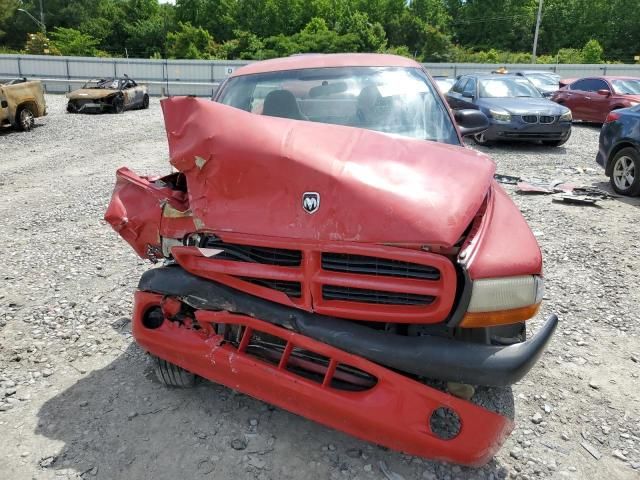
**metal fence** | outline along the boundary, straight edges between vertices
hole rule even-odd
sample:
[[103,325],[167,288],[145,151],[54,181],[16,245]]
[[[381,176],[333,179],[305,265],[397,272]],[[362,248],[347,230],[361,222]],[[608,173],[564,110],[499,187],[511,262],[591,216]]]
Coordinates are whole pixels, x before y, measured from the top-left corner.
[[[50,56],[0,54],[0,79],[23,77],[43,80],[46,91],[50,93],[63,93],[78,88],[88,79],[121,76],[126,73],[134,79],[147,84],[152,95],[186,95],[211,96],[219,84],[237,68],[248,63],[244,61],[168,60]],[[445,75],[454,77],[464,73],[491,71],[503,66],[510,70],[551,70],[566,78],[593,75],[619,75],[640,76],[640,64],[633,65],[623,64],[559,64],[555,65],[541,64],[479,64],[425,63],[425,68],[433,75]]]

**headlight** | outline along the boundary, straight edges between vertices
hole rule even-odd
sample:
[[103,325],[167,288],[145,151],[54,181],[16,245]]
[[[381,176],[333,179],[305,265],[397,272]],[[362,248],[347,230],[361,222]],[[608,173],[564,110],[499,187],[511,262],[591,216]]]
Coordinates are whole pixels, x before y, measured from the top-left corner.
[[473,281],[471,298],[467,311],[459,327],[483,327],[517,323],[529,319],[537,313],[544,294],[544,285],[542,277],[531,275],[510,277],[482,279]]
[[640,104],[640,102],[631,101],[627,102],[629,103],[630,107],[633,107]]
[[572,113],[570,110],[563,114],[559,117],[559,121],[572,121]]
[[493,118],[497,121],[504,122],[510,122],[511,120],[511,115],[507,112],[503,110],[496,110],[490,109],[489,111],[492,117]]

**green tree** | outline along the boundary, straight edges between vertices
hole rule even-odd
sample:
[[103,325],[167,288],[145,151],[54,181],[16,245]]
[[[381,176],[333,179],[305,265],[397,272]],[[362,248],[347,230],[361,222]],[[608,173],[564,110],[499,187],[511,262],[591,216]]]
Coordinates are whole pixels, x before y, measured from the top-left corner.
[[195,27],[188,23],[179,22],[177,31],[167,33],[167,53],[170,58],[193,59],[209,59],[215,50],[213,38],[207,31],[200,27]]
[[5,23],[14,16],[19,5],[18,0],[0,0],[0,40],[6,33],[4,29],[5,27]]
[[[345,34],[353,34],[358,40],[357,52],[375,52],[383,50],[387,45],[386,33],[380,22],[371,22],[367,14],[363,12],[356,11],[351,15],[345,18],[340,33]],[[310,22],[304,29],[308,29],[311,24]],[[317,21],[322,19],[313,19]]]
[[50,33],[52,46],[62,55],[77,56],[93,56],[98,53],[97,46],[100,42],[89,35],[83,33],[76,29],[59,27],[55,27],[54,31]]
[[595,39],[591,39],[586,43],[582,49],[582,59],[584,63],[591,64],[597,64],[602,62],[603,49],[599,42]]

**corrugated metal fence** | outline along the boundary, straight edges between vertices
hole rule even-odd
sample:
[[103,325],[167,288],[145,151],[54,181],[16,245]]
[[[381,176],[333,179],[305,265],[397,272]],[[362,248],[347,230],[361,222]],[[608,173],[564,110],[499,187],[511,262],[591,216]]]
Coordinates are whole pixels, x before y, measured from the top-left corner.
[[[0,79],[23,77],[41,79],[49,93],[64,93],[79,87],[88,79],[121,76],[126,73],[137,81],[148,84],[152,95],[188,95],[211,96],[219,84],[223,80],[237,68],[249,62],[220,60],[211,61],[201,60],[167,60],[49,56],[0,54]],[[454,76],[472,72],[491,71],[503,66],[510,70],[527,70],[531,69],[555,71],[563,77],[576,77],[590,75],[619,75],[640,76],[640,65],[608,64],[589,65],[585,64],[532,65],[528,64],[473,64],[427,63],[424,67],[433,75],[441,75]]]

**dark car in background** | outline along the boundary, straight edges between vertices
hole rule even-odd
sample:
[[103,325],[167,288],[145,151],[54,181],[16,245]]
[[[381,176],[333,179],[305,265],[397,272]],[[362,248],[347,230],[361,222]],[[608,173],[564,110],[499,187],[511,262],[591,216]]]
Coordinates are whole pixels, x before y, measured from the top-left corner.
[[527,79],[537,88],[544,97],[549,97],[560,88],[559,86],[560,76],[552,72],[548,71],[528,70],[522,71],[514,71],[513,74]]
[[599,149],[596,160],[605,170],[605,174],[609,177],[612,188],[619,194],[635,196],[640,195],[640,104],[631,108],[617,110],[609,113],[600,132]]
[[629,77],[601,76],[568,80],[561,82],[561,88],[552,96],[552,100],[571,109],[574,120],[579,120],[587,122],[603,123],[612,110],[630,107],[640,104],[640,78]]
[[540,93],[527,79],[510,74],[470,74],[461,76],[447,94],[447,100],[453,110],[474,108],[479,109],[489,117],[490,128],[473,136],[478,144],[485,144],[500,140],[539,141],[546,145],[560,146],[570,138],[572,117],[569,109],[544,98]]

